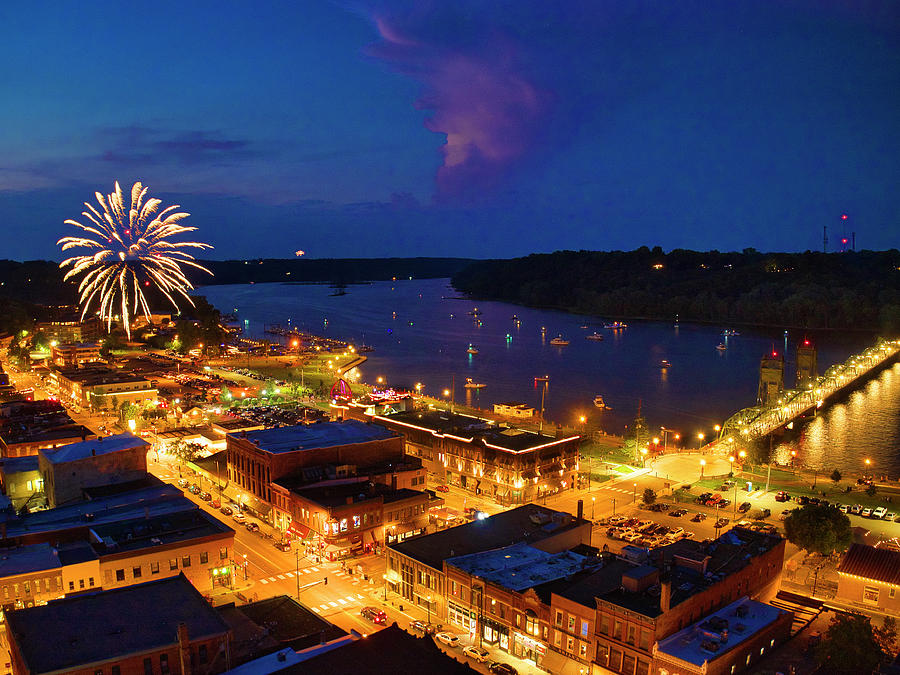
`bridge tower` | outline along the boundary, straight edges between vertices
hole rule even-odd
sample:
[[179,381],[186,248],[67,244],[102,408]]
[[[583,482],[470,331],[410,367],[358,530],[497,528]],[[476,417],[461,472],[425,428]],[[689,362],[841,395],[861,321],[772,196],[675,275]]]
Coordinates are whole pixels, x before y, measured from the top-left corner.
[[817,349],[807,337],[802,342],[798,344],[797,348],[796,371],[796,388],[800,389],[815,381],[818,376],[817,367]]
[[758,405],[767,405],[774,404],[777,400],[784,388],[784,357],[780,356],[773,350],[771,353],[767,354],[761,359],[758,391]]

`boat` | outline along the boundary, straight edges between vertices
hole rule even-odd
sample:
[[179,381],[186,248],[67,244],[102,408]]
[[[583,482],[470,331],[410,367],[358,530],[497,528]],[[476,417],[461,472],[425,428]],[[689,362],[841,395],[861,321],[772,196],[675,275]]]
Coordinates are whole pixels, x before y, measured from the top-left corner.
[[542,376],[535,376],[534,381],[535,385],[540,382],[547,383],[549,383],[549,375],[546,375]]
[[584,330],[590,329],[589,328],[589,326],[587,325],[583,325],[579,327]]
[[560,335],[551,340],[549,344],[556,346],[566,346],[570,344],[570,341],[567,340]]
[[627,324],[623,322],[616,321],[614,322],[608,323],[604,325],[604,329],[618,330],[627,328]]
[[359,353],[367,353],[375,351],[375,348],[369,345],[363,344],[362,344],[355,350]]
[[514,314],[511,318],[512,321],[519,321],[519,319],[518,315]]
[[601,341],[604,339],[602,335],[596,332],[593,333],[585,336],[585,339],[595,341]]
[[718,343],[720,344],[716,345],[715,349],[719,351],[725,351],[727,350],[727,346],[723,343]]
[[723,336],[728,337],[737,336],[741,334],[737,331],[733,329],[725,329],[722,333]]
[[476,307],[471,311],[468,312],[468,314],[476,317],[480,315],[481,314],[480,310]]
[[468,354],[472,355],[480,353],[479,352],[479,351],[476,347],[471,344],[470,343],[467,350],[466,350]]
[[483,383],[474,382],[471,378],[466,378],[466,382],[463,388],[472,389],[481,389],[486,387],[487,385]]
[[672,365],[671,364],[668,360],[664,359],[660,361],[660,368],[664,369],[668,368]]
[[606,405],[602,396],[603,395],[596,395],[593,400],[593,405],[600,409],[612,409]]

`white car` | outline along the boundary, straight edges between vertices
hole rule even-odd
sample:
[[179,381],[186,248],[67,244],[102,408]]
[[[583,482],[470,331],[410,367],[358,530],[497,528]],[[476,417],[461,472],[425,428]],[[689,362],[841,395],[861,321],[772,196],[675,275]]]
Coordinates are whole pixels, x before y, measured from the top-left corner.
[[435,637],[441,642],[450,647],[458,647],[460,640],[458,636],[447,632],[438,632]]
[[619,524],[629,519],[625,515],[614,515],[609,518],[608,523],[612,525]]
[[865,508],[860,512],[861,517],[867,518],[871,517],[872,513],[872,509],[868,507]]
[[878,519],[882,519],[886,514],[888,510],[884,507],[877,507],[872,513],[872,518]]
[[246,522],[246,518],[243,514],[239,512],[235,512],[232,516],[233,520],[239,523],[243,523]]
[[484,648],[473,646],[468,646],[463,649],[463,655],[482,663],[486,661],[489,656],[489,652]]

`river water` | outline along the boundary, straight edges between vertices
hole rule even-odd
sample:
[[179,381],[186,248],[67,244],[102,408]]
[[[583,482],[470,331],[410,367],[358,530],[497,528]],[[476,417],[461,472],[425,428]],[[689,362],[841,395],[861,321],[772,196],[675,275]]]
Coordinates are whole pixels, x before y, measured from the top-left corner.
[[[550,376],[544,403],[549,419],[577,426],[582,415],[588,417],[587,427],[622,435],[640,408],[653,434],[663,427],[679,431],[687,443],[697,444],[697,433],[713,434],[712,427],[737,410],[755,404],[760,356],[767,352],[785,350],[785,332],[775,329],[741,329],[738,336],[723,337],[723,326],[631,321],[625,330],[605,330],[603,318],[522,307],[500,302],[475,302],[461,298],[445,278],[350,285],[341,296],[326,284],[248,284],[203,287],[197,291],[222,311],[237,313],[247,335],[261,337],[266,324],[278,324],[375,348],[361,368],[362,380],[373,384],[380,376],[390,385],[407,388],[422,382],[426,394],[439,397],[454,384],[456,401],[488,409],[496,402],[518,401],[540,409],[543,385],[534,381],[535,376]],[[872,459],[874,472],[900,476],[900,366],[895,366],[829,409],[790,441],[805,465],[831,471],[834,467],[849,474],[861,472],[864,457]],[[810,337],[818,346],[818,372],[875,342],[872,336],[860,334],[806,334],[795,330],[787,335],[786,382],[793,382],[795,341]],[[571,343],[566,346],[551,346],[550,339],[561,335]],[[467,378],[487,386],[479,390],[463,388]],[[611,409],[599,410],[592,402],[598,394]],[[596,331],[603,336],[602,342],[585,339]],[[466,353],[471,344],[479,353]],[[728,349],[715,349],[722,342]]]

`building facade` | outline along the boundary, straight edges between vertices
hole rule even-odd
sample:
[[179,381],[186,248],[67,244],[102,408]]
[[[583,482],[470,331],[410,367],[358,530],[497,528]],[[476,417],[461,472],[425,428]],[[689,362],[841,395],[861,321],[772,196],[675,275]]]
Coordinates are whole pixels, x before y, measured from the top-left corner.
[[85,364],[97,362],[101,360],[100,353],[100,346],[96,343],[74,343],[64,342],[51,345],[51,360],[54,365],[61,369],[71,369],[78,368]]
[[862,611],[873,611],[895,616],[900,615],[900,552],[884,548],[878,548],[854,543],[844,555],[838,567],[838,586],[836,597],[840,601],[857,607]]
[[112,410],[126,402],[138,405],[144,405],[156,401],[158,392],[151,382],[142,376],[126,372],[104,368],[78,368],[51,372],[51,381],[55,380],[55,384],[61,401],[76,410]]
[[455,485],[478,495],[483,495],[504,504],[528,503],[546,495],[573,488],[578,474],[578,436],[550,436],[497,424],[493,421],[437,410],[405,412],[375,416],[374,421],[401,434],[406,454],[420,458],[425,467],[437,482]]

